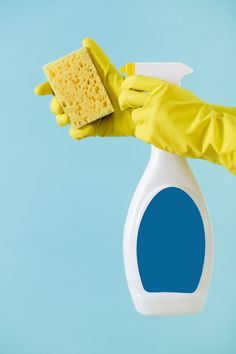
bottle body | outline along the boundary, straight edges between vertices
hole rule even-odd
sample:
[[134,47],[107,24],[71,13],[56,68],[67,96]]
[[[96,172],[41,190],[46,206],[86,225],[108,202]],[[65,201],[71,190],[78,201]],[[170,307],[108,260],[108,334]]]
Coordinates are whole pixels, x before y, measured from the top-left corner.
[[[152,151],[150,159],[145,171],[138,185],[130,205],[125,225],[123,247],[125,271],[130,293],[135,307],[138,312],[144,315],[164,315],[193,314],[199,312],[202,308],[207,295],[212,269],[213,251],[213,247],[212,227],[205,202],[197,183],[188,165],[187,161],[183,158],[152,147]],[[200,213],[204,229],[204,239],[205,243],[204,252],[204,260],[200,279],[196,291],[187,293],[181,292],[151,292],[145,290],[141,278],[138,263],[137,251],[138,237],[140,225],[145,212],[152,199],[162,191],[170,187],[174,187],[180,189],[190,196]],[[151,276],[155,277],[155,270],[154,268]],[[174,236],[178,238],[178,233]]]

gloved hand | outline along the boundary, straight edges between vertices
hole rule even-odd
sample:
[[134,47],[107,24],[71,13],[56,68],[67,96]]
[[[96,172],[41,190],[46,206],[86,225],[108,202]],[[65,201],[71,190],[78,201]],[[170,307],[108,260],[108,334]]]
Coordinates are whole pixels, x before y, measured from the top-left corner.
[[135,136],[140,139],[161,149],[182,156],[196,158],[201,158],[224,166],[232,173],[236,175],[236,107],[227,107],[208,104],[196,96],[190,91],[173,84],[154,78],[138,75],[128,76],[123,83],[119,101],[122,110],[128,109],[132,109],[132,118],[135,124]]
[[[83,41],[83,47],[86,47],[98,71],[99,75],[110,98],[115,111],[108,116],[86,125],[78,129],[74,129],[70,128],[70,136],[75,139],[80,139],[91,136],[134,136],[135,125],[131,118],[131,110],[121,111],[118,101],[118,97],[120,93],[122,81],[125,79],[122,76],[111,63],[109,59],[96,42],[89,38],[85,38]],[[54,96],[51,101],[50,107],[52,112],[56,115],[56,120],[59,125],[64,126],[70,123],[69,119],[63,111],[56,97]],[[53,94],[53,91],[48,82],[42,84],[35,87],[35,93],[39,95],[44,95]]]

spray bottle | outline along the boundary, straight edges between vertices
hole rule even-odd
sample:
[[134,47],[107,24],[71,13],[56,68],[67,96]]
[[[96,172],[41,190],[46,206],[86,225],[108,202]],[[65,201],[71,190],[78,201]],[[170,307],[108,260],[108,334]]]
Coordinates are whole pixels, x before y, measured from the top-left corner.
[[[151,155],[147,166],[134,194],[129,208],[124,230],[123,250],[125,271],[127,281],[132,300],[137,311],[144,315],[165,315],[194,314],[201,310],[206,300],[211,276],[214,250],[212,225],[203,196],[196,180],[185,158],[156,148],[151,145]],[[129,75],[136,74],[155,77],[180,85],[180,81],[185,75],[194,72],[191,68],[181,63],[129,63],[120,69]]]

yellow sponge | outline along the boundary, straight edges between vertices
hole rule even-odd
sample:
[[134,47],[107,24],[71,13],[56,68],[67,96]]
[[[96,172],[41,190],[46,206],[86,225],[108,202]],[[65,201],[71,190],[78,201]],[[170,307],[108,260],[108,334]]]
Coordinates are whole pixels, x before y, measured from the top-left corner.
[[76,128],[80,127],[114,112],[112,104],[86,48],[82,48],[80,49],[44,66],[43,69],[52,88],[56,96],[64,111],[70,119],[72,125]]

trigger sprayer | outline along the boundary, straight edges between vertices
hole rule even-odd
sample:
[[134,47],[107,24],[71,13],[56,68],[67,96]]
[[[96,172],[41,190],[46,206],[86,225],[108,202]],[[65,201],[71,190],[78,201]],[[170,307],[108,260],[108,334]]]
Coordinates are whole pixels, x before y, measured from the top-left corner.
[[[152,145],[150,159],[132,199],[128,212],[124,230],[123,250],[125,271],[127,281],[132,300],[137,311],[144,315],[163,315],[194,314],[201,310],[206,300],[211,276],[214,250],[212,225],[203,196],[196,180],[185,158],[159,149]],[[155,77],[180,85],[180,81],[185,75],[194,72],[191,68],[181,63],[129,63],[120,69],[128,75],[137,74]]]

